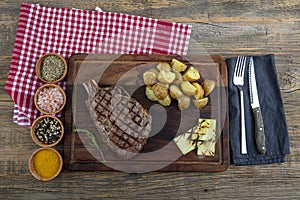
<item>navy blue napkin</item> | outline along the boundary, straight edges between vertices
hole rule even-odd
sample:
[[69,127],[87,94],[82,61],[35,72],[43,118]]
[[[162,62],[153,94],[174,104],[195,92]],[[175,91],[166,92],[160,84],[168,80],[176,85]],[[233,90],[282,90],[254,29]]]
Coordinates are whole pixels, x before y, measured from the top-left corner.
[[233,74],[237,58],[230,58],[226,60],[228,69],[228,81],[229,109],[230,141],[232,162],[237,165],[241,165],[279,163],[285,161],[285,155],[290,153],[288,132],[285,115],[281,94],[277,79],[277,74],[275,65],[274,54],[269,55],[259,56],[253,56],[254,62],[257,85],[265,132],[266,138],[266,155],[260,155],[256,147],[254,131],[254,123],[252,111],[250,104],[249,93],[248,75],[249,57],[247,57],[247,65],[245,69],[244,85],[243,89],[244,93],[245,119],[245,124],[247,144],[247,154],[241,154],[241,141],[240,134],[241,136],[240,119],[240,100],[238,88],[233,83]]

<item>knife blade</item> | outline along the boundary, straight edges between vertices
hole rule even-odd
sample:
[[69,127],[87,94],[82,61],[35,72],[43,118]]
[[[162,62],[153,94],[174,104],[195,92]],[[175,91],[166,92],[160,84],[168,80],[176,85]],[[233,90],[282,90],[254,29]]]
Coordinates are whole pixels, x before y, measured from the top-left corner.
[[252,111],[253,111],[255,128],[255,138],[257,149],[260,154],[265,154],[266,152],[265,139],[264,127],[262,115],[261,111],[260,106],[257,88],[255,73],[253,57],[251,55],[250,59],[248,71],[249,88],[250,96],[250,100]]

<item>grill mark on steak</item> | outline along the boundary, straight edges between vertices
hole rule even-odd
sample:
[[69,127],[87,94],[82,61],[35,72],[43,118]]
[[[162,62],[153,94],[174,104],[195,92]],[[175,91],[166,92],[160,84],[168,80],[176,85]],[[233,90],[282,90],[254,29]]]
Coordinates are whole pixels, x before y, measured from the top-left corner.
[[88,94],[88,98],[86,104],[89,110],[91,118],[92,118],[97,129],[104,143],[106,143],[121,159],[129,159],[141,152],[148,140],[151,129],[151,123],[152,121],[151,116],[146,109],[144,109],[140,103],[126,92],[125,89],[119,86],[102,88],[93,80],[83,83],[83,84]]

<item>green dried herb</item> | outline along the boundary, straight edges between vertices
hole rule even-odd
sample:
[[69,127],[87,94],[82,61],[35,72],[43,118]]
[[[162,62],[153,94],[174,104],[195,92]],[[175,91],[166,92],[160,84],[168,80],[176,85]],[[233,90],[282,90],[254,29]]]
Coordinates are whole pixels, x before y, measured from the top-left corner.
[[49,56],[47,56],[43,61],[41,67],[41,75],[43,79],[49,82],[52,82],[58,80],[63,74],[65,70],[65,65],[62,59],[57,56],[53,55]]

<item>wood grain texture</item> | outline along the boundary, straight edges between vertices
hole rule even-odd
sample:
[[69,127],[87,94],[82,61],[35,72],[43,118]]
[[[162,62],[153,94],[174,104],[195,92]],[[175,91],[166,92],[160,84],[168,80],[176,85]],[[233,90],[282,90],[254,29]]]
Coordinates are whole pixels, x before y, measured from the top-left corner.
[[[258,55],[274,53],[278,75],[290,137],[291,154],[286,157],[286,162],[282,164],[276,164],[256,166],[237,166],[231,165],[226,172],[218,173],[165,173],[129,174],[118,172],[71,172],[64,170],[57,179],[46,183],[35,180],[28,171],[28,160],[32,152],[38,148],[31,140],[29,130],[12,123],[13,102],[3,89],[9,69],[17,27],[19,11],[21,2],[16,0],[2,0],[0,4],[0,93],[0,124],[1,128],[0,137],[0,193],[1,199],[68,199],[72,198],[77,199],[186,199],[229,199],[233,198],[244,199],[285,199],[299,199],[300,195],[299,187],[300,183],[300,148],[299,144],[300,138],[299,125],[300,109],[300,72],[299,68],[300,60],[300,0],[255,0],[251,1],[237,0],[202,0],[119,0],[67,1],[28,0],[27,3],[38,3],[45,6],[93,9],[96,5],[107,11],[125,13],[150,17],[185,23],[192,25],[192,39],[196,47],[202,46],[205,53],[227,57],[251,54]],[[56,148],[62,153],[62,144]]]

